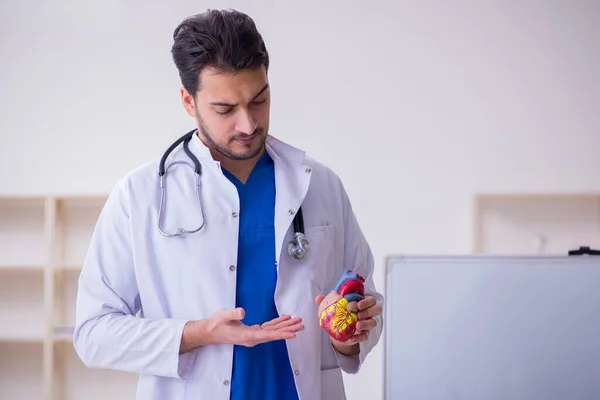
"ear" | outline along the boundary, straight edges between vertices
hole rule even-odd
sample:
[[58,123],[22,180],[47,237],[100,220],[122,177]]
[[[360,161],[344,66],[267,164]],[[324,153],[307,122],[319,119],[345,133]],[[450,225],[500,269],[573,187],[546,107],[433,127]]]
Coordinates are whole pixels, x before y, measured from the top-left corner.
[[193,118],[197,117],[196,116],[195,100],[194,99],[184,87],[183,86],[180,90],[181,97],[182,99],[182,103],[186,112]]

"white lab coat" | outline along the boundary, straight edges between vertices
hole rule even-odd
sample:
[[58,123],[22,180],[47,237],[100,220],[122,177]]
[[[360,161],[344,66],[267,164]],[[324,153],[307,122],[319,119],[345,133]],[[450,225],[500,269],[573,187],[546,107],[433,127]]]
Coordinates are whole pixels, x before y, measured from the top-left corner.
[[[80,278],[76,309],[74,345],[79,356],[88,367],[103,368],[139,373],[137,398],[144,400],[229,399],[233,345],[211,345],[179,355],[181,336],[186,321],[205,319],[219,309],[235,309],[239,200],[235,186],[225,177],[205,146],[195,135],[189,147],[202,163],[200,193],[205,226],[200,232],[182,237],[166,238],[157,231],[159,198],[158,158],[132,171],[117,184],[106,203],[98,220]],[[345,399],[342,372],[357,373],[368,354],[380,338],[383,325],[382,316],[377,317],[378,326],[360,347],[360,356],[343,356],[333,349],[327,336],[319,327],[315,297],[329,292],[345,267],[365,276],[365,294],[375,296],[380,305],[384,298],[375,289],[372,276],[374,265],[372,253],[360,229],[340,179],[327,167],[305,156],[304,152],[269,136],[266,149],[274,160],[276,185],[275,233],[278,277],[275,298],[278,313],[302,317],[305,329],[287,343],[291,363],[300,399]],[[191,169],[180,164],[167,170],[164,229],[171,233],[179,227],[191,229],[200,224],[194,175]],[[293,214],[302,205],[306,235],[313,246],[304,261],[295,261],[288,254],[287,245],[292,238]],[[175,160],[190,162],[180,145],[169,157],[167,166]]]

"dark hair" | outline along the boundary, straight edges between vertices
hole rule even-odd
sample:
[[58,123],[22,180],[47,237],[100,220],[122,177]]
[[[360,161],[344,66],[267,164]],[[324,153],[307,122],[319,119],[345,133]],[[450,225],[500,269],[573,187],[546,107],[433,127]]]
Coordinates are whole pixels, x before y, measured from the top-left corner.
[[245,14],[234,10],[210,10],[187,18],[175,29],[173,36],[174,41],[171,52],[183,86],[193,97],[200,88],[200,74],[204,68],[209,67],[215,68],[222,72],[234,72],[245,69],[258,67],[262,65],[268,70],[269,58],[264,42],[252,18]]

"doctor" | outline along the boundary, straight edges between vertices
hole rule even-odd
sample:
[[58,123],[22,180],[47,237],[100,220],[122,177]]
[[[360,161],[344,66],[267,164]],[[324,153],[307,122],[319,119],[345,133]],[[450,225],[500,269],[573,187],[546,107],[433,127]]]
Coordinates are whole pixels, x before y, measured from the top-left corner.
[[[80,278],[76,309],[75,349],[86,366],[139,373],[137,398],[145,400],[212,399],[345,399],[342,372],[356,374],[382,333],[382,297],[373,284],[373,256],[356,219],[341,180],[330,169],[268,133],[271,95],[268,77],[269,58],[265,45],[250,16],[234,11],[209,11],[184,20],[175,30],[172,54],[182,82],[181,97],[185,109],[197,124],[186,145],[178,144],[165,159],[164,188],[159,175],[161,156],[133,170],[117,183],[100,214]],[[318,306],[346,267],[365,277],[365,299],[349,304],[360,315],[356,333],[347,343],[336,342],[319,328]],[[301,211],[304,234],[311,246],[302,260],[295,260],[288,248],[297,229],[294,219]],[[201,165],[196,176],[190,152]],[[190,232],[177,236],[179,227]]]

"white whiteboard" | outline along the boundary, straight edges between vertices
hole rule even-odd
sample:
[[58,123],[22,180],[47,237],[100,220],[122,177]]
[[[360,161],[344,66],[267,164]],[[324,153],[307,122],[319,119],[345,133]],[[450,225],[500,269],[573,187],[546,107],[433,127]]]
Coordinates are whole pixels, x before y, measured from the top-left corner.
[[385,399],[404,400],[538,400],[563,400],[600,399],[600,256],[543,256],[520,257],[475,255],[442,257],[402,256],[389,258],[387,262],[384,342],[385,348]]

